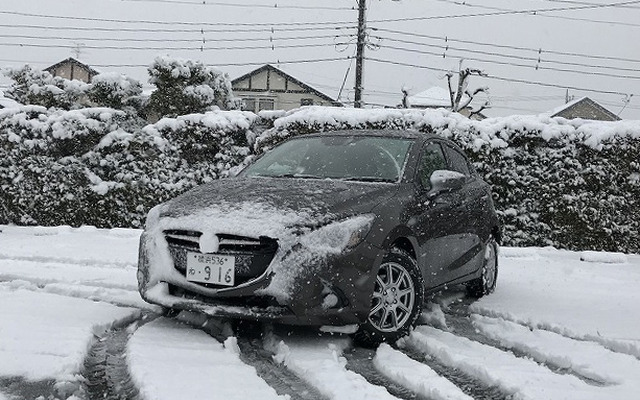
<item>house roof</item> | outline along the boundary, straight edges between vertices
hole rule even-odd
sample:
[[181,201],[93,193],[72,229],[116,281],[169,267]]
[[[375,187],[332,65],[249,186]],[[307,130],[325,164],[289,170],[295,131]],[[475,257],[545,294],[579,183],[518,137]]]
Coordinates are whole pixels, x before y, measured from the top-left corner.
[[90,73],[94,75],[98,75],[100,73],[99,72],[88,65],[81,62],[72,57],[70,57],[50,66],[44,69],[45,71],[50,72],[58,67],[68,63],[74,64],[87,70],[91,72]]
[[440,87],[433,87],[416,94],[408,97],[409,106],[416,107],[450,107],[451,105],[450,95],[448,90]]
[[291,81],[298,85],[304,89],[333,104],[337,106],[342,106],[342,104],[329,96],[325,94],[305,83],[278,68],[268,64],[263,65],[263,66],[232,80],[232,85],[242,81],[250,77],[258,74],[264,71],[268,70],[280,75],[286,79]]
[[[594,119],[592,115],[583,115],[585,112],[580,112],[579,107],[585,108],[590,111],[599,113],[605,116],[606,120],[617,121],[621,119],[618,116],[605,108],[596,102],[587,97],[583,97],[567,103],[551,111],[551,117],[556,117]],[[575,114],[571,115],[574,110]]]

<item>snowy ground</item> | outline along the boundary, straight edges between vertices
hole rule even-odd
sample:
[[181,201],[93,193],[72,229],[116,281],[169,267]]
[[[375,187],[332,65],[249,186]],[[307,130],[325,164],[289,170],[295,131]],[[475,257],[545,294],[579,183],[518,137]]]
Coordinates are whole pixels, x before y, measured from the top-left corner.
[[373,350],[354,347],[348,337],[322,334],[314,330],[249,325],[236,328],[183,313],[178,320],[158,317],[156,308],[141,301],[137,294],[136,269],[138,230],[81,228],[23,228],[0,225],[0,399],[45,398],[236,399],[397,399],[638,399],[640,385],[640,256],[586,252],[580,253],[544,248],[502,249],[497,292],[474,303],[455,288],[430,300],[420,326],[408,337],[391,346],[385,344]]

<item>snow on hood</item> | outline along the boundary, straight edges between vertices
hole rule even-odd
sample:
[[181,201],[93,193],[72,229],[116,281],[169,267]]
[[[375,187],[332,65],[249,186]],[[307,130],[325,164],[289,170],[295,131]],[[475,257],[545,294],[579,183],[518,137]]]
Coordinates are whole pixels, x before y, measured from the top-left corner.
[[330,180],[273,179],[267,178],[228,178],[203,185],[151,210],[147,218],[146,229],[153,248],[149,255],[154,258],[151,264],[157,267],[159,275],[154,278],[161,282],[162,276],[178,273],[174,270],[163,231],[170,229],[201,231],[205,238],[220,233],[232,234],[256,238],[267,236],[278,240],[279,247],[270,267],[273,274],[270,285],[260,293],[267,294],[285,302],[291,294],[296,277],[303,272],[308,273],[321,266],[324,258],[341,253],[349,246],[354,233],[368,230],[374,218],[370,211],[378,204],[395,193],[396,185],[347,182]]
[[253,178],[230,178],[215,181],[198,187],[160,206],[158,217],[164,220],[171,220],[171,224],[180,224],[172,229],[188,229],[201,228],[210,221],[215,224],[217,231],[232,234],[268,236],[274,235],[286,228],[305,226],[320,226],[332,221],[369,212],[378,204],[393,195],[396,190],[396,185],[347,182],[332,180]]

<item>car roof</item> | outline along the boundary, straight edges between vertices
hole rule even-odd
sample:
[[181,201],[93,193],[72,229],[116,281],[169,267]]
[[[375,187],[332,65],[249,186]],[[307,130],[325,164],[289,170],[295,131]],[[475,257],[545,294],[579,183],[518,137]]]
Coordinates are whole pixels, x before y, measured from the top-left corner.
[[341,130],[325,132],[319,132],[303,136],[374,136],[398,138],[417,139],[425,139],[437,136],[430,133],[425,133],[413,130],[404,130],[382,129],[355,129],[351,130]]

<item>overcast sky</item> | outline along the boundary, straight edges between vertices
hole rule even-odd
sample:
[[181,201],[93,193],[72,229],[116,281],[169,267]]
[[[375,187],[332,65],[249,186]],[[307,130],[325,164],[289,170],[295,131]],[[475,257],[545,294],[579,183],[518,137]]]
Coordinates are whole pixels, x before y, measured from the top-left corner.
[[[575,99],[587,95],[624,119],[640,119],[640,1],[574,0],[400,0],[369,0],[368,5],[368,24],[372,49],[368,49],[365,70],[365,102],[377,105],[395,105],[400,103],[402,86],[414,94],[434,86],[446,87],[445,71],[458,69],[459,65],[483,70],[491,78],[474,78],[470,87],[489,86],[493,108],[484,113],[490,116],[547,112],[563,104],[567,89]],[[118,71],[145,82],[148,78],[145,67],[159,54],[200,60],[221,69],[234,78],[269,62],[330,96],[347,103],[353,100],[355,62],[349,58],[355,54],[356,0],[55,0],[1,0],[0,5],[0,66],[13,67],[28,63],[41,69],[73,55],[101,72]]]

